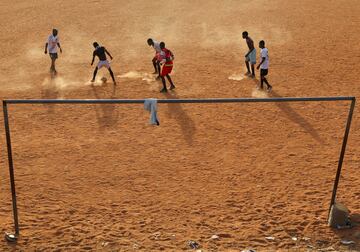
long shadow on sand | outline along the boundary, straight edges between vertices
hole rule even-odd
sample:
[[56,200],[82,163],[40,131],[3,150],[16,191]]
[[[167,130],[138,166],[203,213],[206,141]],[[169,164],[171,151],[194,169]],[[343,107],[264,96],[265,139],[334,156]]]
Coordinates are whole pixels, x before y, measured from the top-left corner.
[[[100,129],[104,130],[105,129],[114,125],[117,124],[119,116],[118,112],[116,110],[116,104],[95,104],[96,108],[95,110]],[[96,99],[115,99],[116,97],[116,86],[113,85],[110,94],[104,90],[104,87],[100,86],[91,86],[92,88],[93,93]]]
[[[325,142],[320,138],[320,137],[318,133],[314,127],[303,117],[292,108],[290,107],[289,103],[283,102],[276,102],[275,104],[279,107],[282,112],[292,121],[300,126],[304,129],[317,141],[322,144]],[[272,90],[271,95],[273,97],[283,97],[279,95],[279,94]]]
[[[46,81],[41,91],[41,98],[44,99],[57,99],[59,96],[59,91],[57,90],[56,83],[56,75],[52,74],[51,73],[50,79],[48,82],[47,79],[45,79]],[[54,113],[54,110],[55,104],[43,104],[48,108],[48,112],[50,113]]]
[[[190,145],[193,143],[193,139],[196,129],[195,125],[193,121],[187,114],[183,109],[181,104],[179,103],[175,103],[171,104],[167,104],[168,106],[168,115],[170,118],[175,117],[178,121],[180,125],[183,135],[187,143]],[[167,99],[178,99],[178,98],[175,92],[169,92],[171,93],[166,93],[165,95]]]

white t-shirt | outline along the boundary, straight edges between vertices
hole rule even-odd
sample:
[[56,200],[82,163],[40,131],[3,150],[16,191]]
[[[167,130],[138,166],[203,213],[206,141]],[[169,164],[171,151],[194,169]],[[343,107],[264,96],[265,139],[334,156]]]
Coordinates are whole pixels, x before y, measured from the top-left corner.
[[58,36],[56,36],[50,35],[48,38],[48,42],[47,40],[48,45],[48,49],[49,53],[57,53],[57,43],[59,43],[59,41]]
[[265,61],[260,65],[260,69],[268,69],[269,67],[269,62],[268,49],[266,48],[264,48],[260,50],[260,63],[262,60],[262,58],[265,58]]
[[153,46],[156,52],[159,53],[161,52],[160,43],[154,40],[153,39],[154,46]]

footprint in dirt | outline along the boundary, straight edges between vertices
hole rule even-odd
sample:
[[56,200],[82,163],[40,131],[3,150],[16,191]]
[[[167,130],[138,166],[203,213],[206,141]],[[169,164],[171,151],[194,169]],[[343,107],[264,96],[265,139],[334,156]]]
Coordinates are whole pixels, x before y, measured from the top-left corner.
[[252,97],[257,98],[267,98],[269,97],[268,93],[269,94],[268,92],[260,89],[254,88],[252,91]]
[[99,79],[97,78],[94,82],[90,82],[92,81],[90,80],[85,83],[85,85],[90,86],[102,86],[106,84],[107,83],[107,79],[105,82],[104,80],[106,79],[102,79],[105,77],[103,77]]
[[230,80],[240,81],[244,79],[246,77],[242,74],[233,74],[227,78]]
[[149,83],[156,81],[156,79],[154,75],[148,73],[135,71],[131,71],[124,74],[116,76],[120,78],[137,79],[141,79],[146,82]]

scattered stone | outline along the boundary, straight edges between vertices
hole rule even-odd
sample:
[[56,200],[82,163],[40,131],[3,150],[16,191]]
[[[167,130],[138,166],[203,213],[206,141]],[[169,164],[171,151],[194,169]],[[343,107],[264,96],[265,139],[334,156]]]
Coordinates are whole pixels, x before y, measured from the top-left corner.
[[337,251],[332,247],[326,247],[328,248],[324,248],[319,251]]
[[106,247],[109,243],[110,242],[103,242],[101,243],[102,247]]
[[160,238],[161,234],[161,232],[157,232],[153,233],[153,236],[155,240],[158,240]]
[[240,252],[257,252],[255,250],[251,249],[247,250],[243,250]]
[[189,242],[188,240],[188,246],[193,249],[199,249],[200,248],[200,244],[195,241],[190,240]]
[[312,238],[306,237],[301,238],[305,241],[308,241]]
[[213,240],[218,240],[221,238],[217,235],[212,235],[210,239]]
[[297,241],[298,240],[297,237],[293,237],[291,238],[293,241]]
[[355,242],[351,240],[341,240],[341,244],[346,245],[356,244],[355,243]]
[[275,237],[269,236],[264,238],[267,240],[275,240]]

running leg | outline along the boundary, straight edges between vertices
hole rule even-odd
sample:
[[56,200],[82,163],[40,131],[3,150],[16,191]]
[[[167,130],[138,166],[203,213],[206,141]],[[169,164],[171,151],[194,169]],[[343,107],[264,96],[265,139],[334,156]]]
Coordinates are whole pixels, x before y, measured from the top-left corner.
[[253,64],[251,64],[252,76],[254,79],[255,75],[255,65]]
[[265,77],[264,75],[263,79],[264,81],[267,85],[267,90],[270,91],[271,91],[272,87],[268,82],[266,78]]
[[112,69],[109,67],[108,69],[114,84],[115,86],[116,84],[116,83],[114,75]]
[[246,72],[247,75],[251,73],[250,70],[249,62],[247,61],[245,61],[245,62],[247,69],[247,74]]
[[93,79],[90,81],[93,82],[95,81],[96,74],[97,75],[98,68],[96,65],[93,75]]
[[158,74],[157,78],[158,80],[161,76],[160,77],[161,69],[160,62],[158,61],[156,61],[157,72]]
[[166,76],[171,85],[170,88],[170,90],[175,89],[175,85],[173,83],[171,78],[169,74],[166,75]]
[[154,58],[152,61],[154,67],[154,71],[155,70],[153,74],[157,74],[159,72],[157,66],[157,60]]
[[164,76],[160,76],[162,81],[163,87],[163,89],[159,92],[167,92],[167,89],[165,80]]
[[55,65],[55,61],[56,59],[55,58],[51,58],[51,69],[50,67],[51,72],[56,72]]

